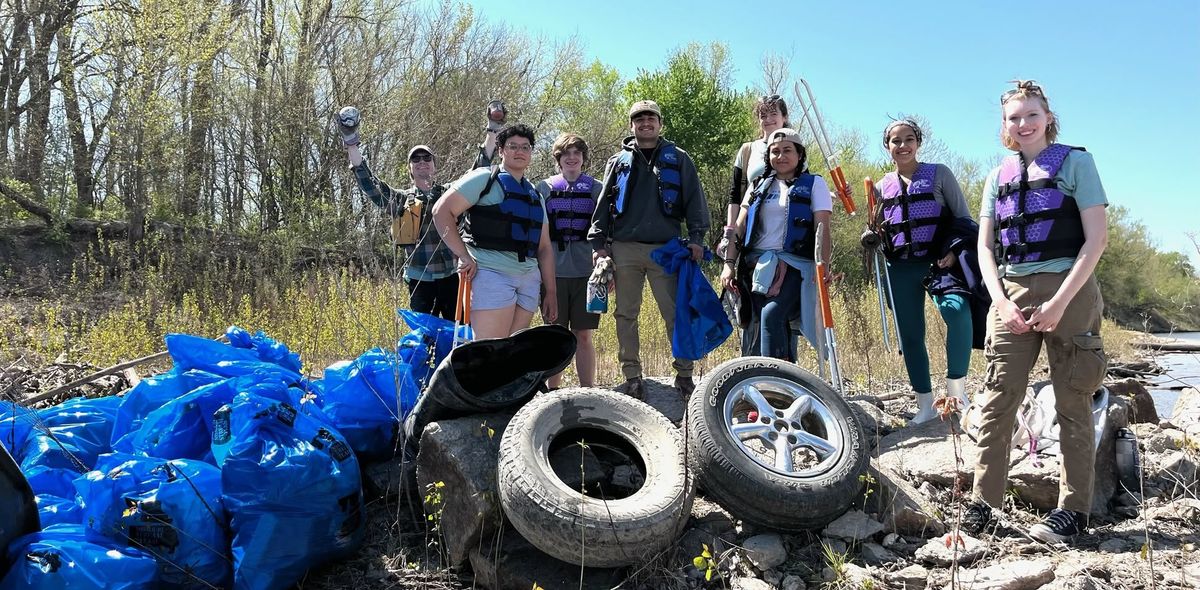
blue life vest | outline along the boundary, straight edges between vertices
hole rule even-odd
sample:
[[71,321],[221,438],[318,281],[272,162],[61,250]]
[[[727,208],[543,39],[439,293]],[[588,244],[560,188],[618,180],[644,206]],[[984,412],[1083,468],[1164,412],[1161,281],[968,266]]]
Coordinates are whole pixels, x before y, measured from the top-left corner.
[[[814,259],[815,243],[815,232],[814,213],[812,207],[812,193],[816,175],[804,173],[795,178],[788,189],[788,216],[783,250],[807,259]],[[761,179],[752,192],[747,213],[746,232],[744,243],[745,249],[751,248],[760,224],[760,210],[765,196],[772,190],[776,180],[776,175],[772,172]]]
[[477,248],[515,252],[519,261],[524,262],[527,258],[536,256],[545,214],[542,205],[540,195],[524,177],[519,181],[507,172],[498,169],[493,172],[480,196],[485,197],[497,180],[504,192],[504,200],[497,204],[484,206],[478,205],[468,208],[463,217],[462,239],[465,243]]
[[[678,152],[674,144],[664,140],[657,151],[652,170],[656,176],[661,212],[668,217],[681,219],[684,215],[683,206],[680,201],[681,189],[681,170]],[[616,170],[616,180],[613,186],[617,194],[615,200],[615,211],[618,216],[625,212],[625,202],[628,193],[627,184],[631,174],[634,155],[632,150],[623,150],[617,155]]]
[[911,185],[906,185],[895,170],[882,177],[880,189],[882,198],[883,228],[888,240],[886,250],[889,258],[908,259],[922,259],[937,255],[942,241],[951,221],[949,209],[941,204],[935,197],[934,188],[937,168],[935,164],[920,163],[912,176]]
[[1061,144],[1051,144],[1036,156],[1032,164],[1027,166],[1021,154],[1005,157],[997,177],[998,195],[995,205],[996,220],[1002,246],[1002,258],[1008,264],[1042,261],[1058,258],[1076,258],[1085,240],[1078,204],[1073,197],[1062,192],[1055,179],[1070,151],[1085,149]]
[[565,250],[568,243],[585,240],[595,208],[596,203],[592,193],[596,180],[589,175],[583,174],[575,182],[568,182],[561,173],[546,180],[551,192],[546,198],[546,210],[550,224],[549,231],[551,240],[557,243],[559,250]]

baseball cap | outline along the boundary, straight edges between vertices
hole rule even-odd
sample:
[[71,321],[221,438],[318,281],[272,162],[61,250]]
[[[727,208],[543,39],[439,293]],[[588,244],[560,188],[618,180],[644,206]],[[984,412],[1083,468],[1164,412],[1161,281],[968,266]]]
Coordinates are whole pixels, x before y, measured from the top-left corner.
[[431,148],[425,145],[421,144],[413,147],[408,151],[407,159],[411,160],[412,156],[416,153],[422,151],[426,152],[432,156],[436,159],[436,155]]
[[790,141],[801,147],[804,145],[800,135],[795,129],[787,128],[780,128],[769,134],[767,142],[768,145],[772,144],[778,141]]
[[637,115],[644,112],[651,112],[660,117],[661,119],[661,111],[659,106],[655,101],[649,100],[642,100],[633,103],[629,110],[628,116],[631,120]]

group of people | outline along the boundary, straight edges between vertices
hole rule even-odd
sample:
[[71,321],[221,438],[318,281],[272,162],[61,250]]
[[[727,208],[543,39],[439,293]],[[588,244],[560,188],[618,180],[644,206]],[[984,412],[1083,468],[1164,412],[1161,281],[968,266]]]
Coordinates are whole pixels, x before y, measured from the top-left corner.
[[[1047,543],[1067,541],[1079,533],[1092,504],[1094,441],[1091,401],[1105,374],[1106,363],[1099,330],[1103,303],[1093,272],[1107,242],[1104,190],[1089,152],[1056,142],[1059,122],[1040,86],[1024,80],[1001,96],[1001,142],[1013,153],[987,176],[978,223],[972,217],[962,190],[948,166],[918,160],[925,133],[916,121],[902,118],[886,125],[881,140],[895,167],[879,181],[864,240],[883,248],[890,299],[909,382],[918,404],[912,424],[937,418],[925,334],[925,298],[931,297],[946,326],[945,404],[962,411],[970,403],[977,405],[977,459],[972,499],[963,516],[964,529],[978,533],[994,525],[993,511],[1002,506],[1015,421],[1041,347],[1046,347],[1061,433],[1062,468],[1059,506],[1029,532]],[[357,121],[340,120],[353,170],[367,196],[395,218],[412,214],[405,274],[414,310],[452,318],[459,280],[470,282],[471,322],[476,338],[503,337],[528,326],[540,305],[543,320],[567,326],[578,337],[577,370],[580,386],[595,385],[596,357],[592,336],[600,317],[586,310],[586,280],[600,259],[610,258],[614,269],[616,326],[624,392],[639,399],[645,394],[639,346],[639,317],[646,280],[669,334],[675,321],[676,278],[653,261],[650,252],[681,236],[696,261],[702,260],[711,217],[696,169],[686,151],[662,137],[664,115],[656,102],[642,99],[628,109],[630,135],[606,162],[600,179],[583,172],[590,158],[587,142],[573,133],[560,134],[550,149],[559,173],[534,184],[526,176],[536,139],[532,128],[491,119],[475,168],[447,187],[434,183],[436,156],[423,144],[408,151],[413,187],[397,192],[373,175],[358,149]],[[817,346],[815,263],[830,260],[833,199],[827,182],[809,169],[807,150],[781,97],[763,96],[754,107],[761,134],[737,151],[718,254],[723,260],[720,284],[741,300],[742,353],[796,361],[799,335]],[[987,365],[983,392],[969,399],[965,385],[972,348],[984,348]],[[675,386],[685,398],[694,391],[692,360],[675,358]]]

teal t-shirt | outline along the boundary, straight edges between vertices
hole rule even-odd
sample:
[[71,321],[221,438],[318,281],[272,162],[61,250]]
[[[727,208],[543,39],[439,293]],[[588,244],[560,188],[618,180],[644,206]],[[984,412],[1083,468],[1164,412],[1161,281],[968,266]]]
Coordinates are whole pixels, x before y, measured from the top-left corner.
[[[480,196],[491,173],[491,168],[474,169],[450,185],[448,192],[458,191],[471,206],[500,204],[504,198],[503,190],[499,182],[494,182],[488,193]],[[520,262],[515,252],[482,249],[467,245],[468,250],[478,263],[479,267],[511,275],[522,275],[538,267],[537,257],[527,257],[524,262]],[[540,202],[543,213],[543,223],[546,223],[544,197]]]
[[[1080,211],[1095,206],[1108,206],[1108,201],[1091,154],[1085,151],[1073,150],[1068,154],[1054,179],[1063,194],[1074,198]],[[1004,276],[1025,276],[1037,273],[1057,273],[1069,270],[1075,262],[1075,258],[1056,258],[1042,261],[1008,264],[1000,264],[999,269]],[[989,173],[984,187],[981,207],[980,218],[994,218],[994,209],[999,190],[997,181],[1000,170],[999,165]]]

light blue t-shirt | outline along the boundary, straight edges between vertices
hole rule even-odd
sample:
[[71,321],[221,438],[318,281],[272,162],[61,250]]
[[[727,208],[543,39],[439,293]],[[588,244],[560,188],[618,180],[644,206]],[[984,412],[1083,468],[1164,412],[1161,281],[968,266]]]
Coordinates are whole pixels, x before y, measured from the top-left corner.
[[[471,206],[480,205],[493,205],[501,203],[504,198],[503,189],[498,181],[494,182],[486,196],[481,194],[491,173],[491,168],[474,169],[450,185],[448,192],[458,191]],[[537,257],[527,257],[523,263],[519,261],[516,253],[512,252],[477,248],[467,245],[468,251],[476,260],[479,267],[511,275],[522,275],[538,267]],[[543,198],[538,200],[543,212],[543,223],[547,223]]]
[[[1080,211],[1095,206],[1108,206],[1108,201],[1091,153],[1080,150],[1072,150],[1066,157],[1062,166],[1054,178],[1060,191],[1065,195],[1074,198]],[[999,264],[999,270],[1003,276],[1025,276],[1037,273],[1057,273],[1067,271],[1074,265],[1075,258],[1065,257],[1040,261],[1011,264]],[[999,165],[989,173],[983,191],[980,218],[994,218],[995,204],[998,197],[998,177],[1000,170]]]

